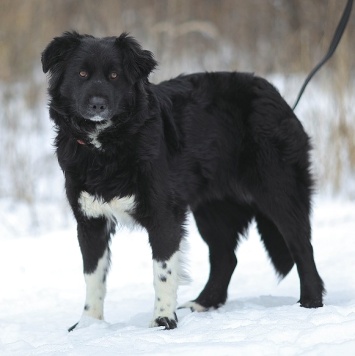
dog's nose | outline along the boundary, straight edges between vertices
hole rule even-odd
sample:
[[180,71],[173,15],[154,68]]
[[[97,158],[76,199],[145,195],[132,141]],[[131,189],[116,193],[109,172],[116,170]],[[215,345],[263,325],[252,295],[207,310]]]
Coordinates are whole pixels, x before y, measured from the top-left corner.
[[95,96],[89,99],[89,106],[92,112],[94,112],[97,114],[103,113],[107,108],[107,101],[106,99],[102,97]]

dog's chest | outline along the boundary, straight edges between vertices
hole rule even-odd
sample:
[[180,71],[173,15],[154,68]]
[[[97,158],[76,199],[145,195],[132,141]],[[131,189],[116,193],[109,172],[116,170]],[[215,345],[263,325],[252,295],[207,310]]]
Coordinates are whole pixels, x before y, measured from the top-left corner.
[[133,217],[136,206],[135,196],[130,196],[118,198],[114,198],[109,201],[105,201],[103,198],[96,196],[92,195],[85,191],[82,191],[79,197],[78,201],[80,209],[85,216],[89,218],[97,218],[104,217],[110,220],[112,220],[122,225],[131,227],[137,223]]

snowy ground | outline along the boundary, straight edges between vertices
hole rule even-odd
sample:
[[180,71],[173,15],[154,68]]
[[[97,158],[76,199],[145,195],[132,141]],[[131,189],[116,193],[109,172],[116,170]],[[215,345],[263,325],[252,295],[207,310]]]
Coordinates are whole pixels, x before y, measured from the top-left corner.
[[[148,242],[144,232],[124,230],[116,235],[112,243],[113,261],[109,278],[105,312],[107,322],[101,322],[68,333],[66,329],[77,321],[81,313],[84,300],[84,283],[81,271],[81,257],[76,239],[74,221],[69,222],[67,229],[36,236],[0,236],[0,268],[1,272],[0,309],[0,355],[134,355],[138,354],[155,355],[175,354],[202,355],[355,355],[355,202],[318,199],[314,209],[313,224],[313,241],[318,268],[328,290],[324,308],[313,310],[301,309],[297,304],[299,289],[298,277],[294,268],[286,279],[278,283],[254,228],[250,232],[248,240],[243,242],[238,251],[239,264],[231,282],[228,302],[221,309],[204,313],[191,313],[186,310],[178,310],[179,329],[168,331],[148,328],[153,306],[152,267]],[[203,286],[208,276],[207,251],[192,221],[190,225],[188,260],[192,284],[179,288],[179,303],[195,298]]]

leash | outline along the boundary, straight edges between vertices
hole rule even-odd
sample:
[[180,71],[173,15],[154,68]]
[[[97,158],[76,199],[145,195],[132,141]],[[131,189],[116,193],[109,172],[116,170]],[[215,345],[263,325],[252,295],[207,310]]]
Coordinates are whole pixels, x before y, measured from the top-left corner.
[[292,109],[295,110],[296,107],[307,85],[312,78],[316,73],[331,57],[334,53],[342,37],[344,31],[346,27],[352,10],[353,0],[348,0],[338,25],[335,32],[329,48],[327,53],[322,59],[314,68],[309,74],[305,80]]

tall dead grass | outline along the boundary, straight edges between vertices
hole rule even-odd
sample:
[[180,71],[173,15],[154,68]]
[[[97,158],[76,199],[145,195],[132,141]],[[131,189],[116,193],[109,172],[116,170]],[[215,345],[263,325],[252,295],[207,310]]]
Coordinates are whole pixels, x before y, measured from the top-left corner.
[[[0,103],[2,107],[0,114],[0,198],[7,197],[25,201],[30,204],[43,197],[38,183],[46,174],[52,181],[56,163],[49,148],[39,150],[28,146],[28,142],[45,146],[44,142],[51,139],[51,133],[41,120],[49,120],[44,113],[46,81],[40,66],[40,53],[52,38],[66,30],[74,29],[99,36],[115,35],[127,30],[139,39],[146,47],[154,52],[161,65],[151,79],[155,81],[169,78],[183,72],[207,70],[229,70],[252,71],[262,75],[281,73],[287,77],[304,76],[325,53],[346,1],[332,0],[249,0],[223,0],[219,1],[197,0],[104,0],[99,2],[95,0],[2,0],[0,7]],[[323,134],[310,124],[317,145],[327,152],[318,155],[320,189],[327,185],[338,191],[344,189],[344,175],[355,174],[355,120],[352,104],[354,94],[355,24],[353,15],[346,33],[334,57],[318,75],[325,82],[333,83],[328,88],[336,116],[322,121],[327,127]],[[288,97],[296,94],[285,91]],[[313,113],[315,117],[319,116],[319,111]],[[321,125],[318,117],[316,125]]]

